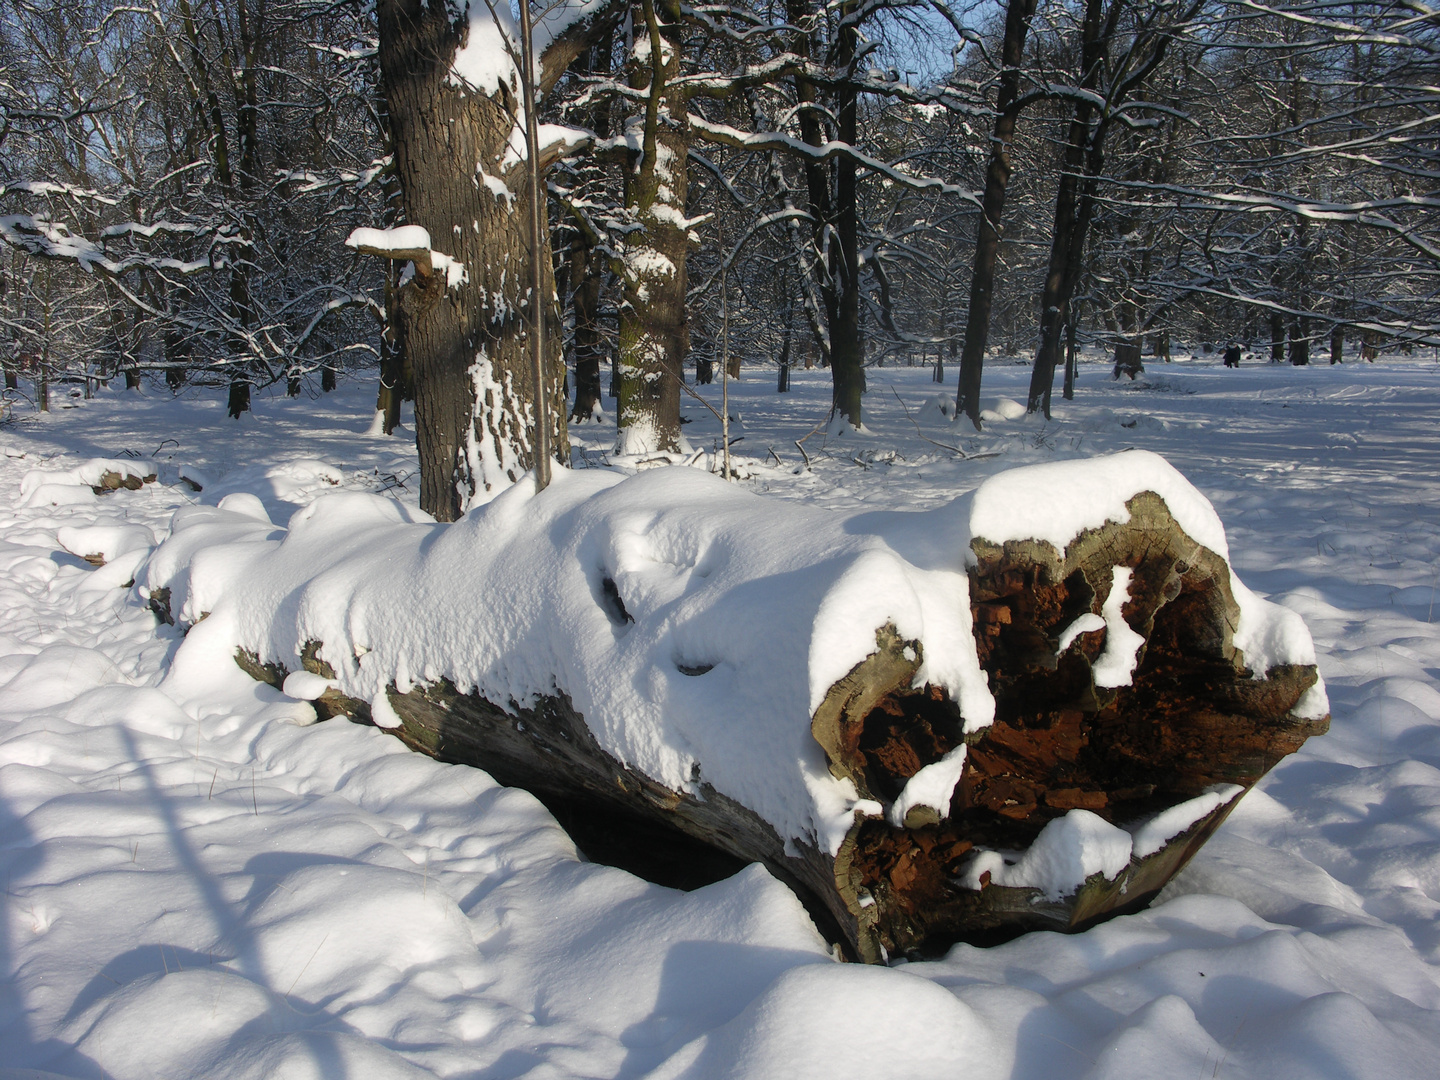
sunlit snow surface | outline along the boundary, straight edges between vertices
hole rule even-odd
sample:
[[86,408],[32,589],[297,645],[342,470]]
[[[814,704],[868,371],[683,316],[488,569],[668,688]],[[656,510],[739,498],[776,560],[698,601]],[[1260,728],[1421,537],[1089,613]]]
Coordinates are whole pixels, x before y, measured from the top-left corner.
[[[188,502],[246,508],[259,538],[323,491],[362,490],[415,498],[414,455],[405,438],[368,437],[374,386],[358,383],[324,400],[257,399],[257,415],[232,423],[219,400],[119,393],[0,430],[0,816],[0,1069],[39,1068],[70,1077],[835,1077],[1416,1077],[1434,1075],[1440,1042],[1440,643],[1433,624],[1440,558],[1440,367],[1427,358],[1334,368],[1221,367],[1217,357],[1153,368],[1147,381],[1113,385],[1099,365],[1084,365],[1077,403],[1058,403],[1052,425],[996,417],[981,437],[951,427],[929,402],[937,390],[924,368],[871,370],[865,434],[806,439],[811,473],[793,444],[823,420],[829,391],[822,372],[794,372],[791,395],[775,395],[771,370],[731,385],[749,488],[831,510],[937,508],[1002,469],[1139,447],[1163,454],[1215,504],[1245,583],[1305,616],[1334,707],[1333,731],[1275,769],[1152,909],[1068,938],[1038,933],[989,951],[960,946],[943,960],[885,970],[835,965],[791,894],[758,868],[690,895],[577,861],[572,844],[534,800],[471,769],[433,764],[378,731],[338,722],[301,727],[311,708],[222,668],[188,679],[168,666],[178,643],[123,586],[135,552]],[[133,456],[158,462],[161,485],[21,507],[24,474]],[[583,464],[603,466],[615,432],[606,423],[573,429]],[[986,394],[1022,398],[1027,368],[992,364]],[[709,450],[719,437],[713,417],[688,403],[690,444]],[[993,457],[968,462],[922,438],[891,392],[892,384],[927,438]],[[180,466],[217,481],[198,496],[176,480]],[[115,561],[97,571],[79,557],[89,541]]]

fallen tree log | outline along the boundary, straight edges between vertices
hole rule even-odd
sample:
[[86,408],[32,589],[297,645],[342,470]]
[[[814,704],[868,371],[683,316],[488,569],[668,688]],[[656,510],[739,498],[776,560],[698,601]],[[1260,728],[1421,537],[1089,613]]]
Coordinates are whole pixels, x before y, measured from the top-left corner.
[[[1264,772],[1328,725],[1327,707],[1299,620],[1250,595],[1232,576],[1209,504],[1146,455],[1129,484],[1110,483],[1102,506],[1052,532],[995,510],[997,476],[965,504],[970,530],[963,570],[954,570],[968,645],[936,631],[934,597],[921,633],[912,612],[869,626],[869,653],[810,694],[808,737],[820,764],[803,777],[814,798],[811,829],[800,830],[728,771],[698,752],[679,781],[623,747],[626,719],[589,697],[589,715],[557,674],[549,692],[502,696],[479,680],[402,660],[380,664],[379,693],[368,693],[361,668],[378,652],[374,630],[330,633],[306,637],[324,621],[305,616],[308,596],[333,595],[313,566],[258,599],[221,588],[215,595],[230,602],[237,662],[253,676],[314,702],[318,714],[381,724],[415,749],[447,761],[473,764],[548,801],[618,821],[647,820],[744,860],[759,860],[804,898],[823,927],[863,961],[931,953],[957,940],[991,941],[1030,929],[1075,929],[1144,904],[1187,862]],[[672,682],[704,681],[726,660],[706,660],[676,631],[674,607],[649,605],[640,575],[610,571],[589,583],[617,643],[667,610],[670,628],[645,645],[650,667]],[[809,674],[830,669],[816,655],[828,604],[854,614],[855,594],[834,586],[817,594]],[[151,587],[206,592],[162,559]],[[489,595],[494,610],[476,616],[502,621],[531,598]],[[598,518],[570,523],[580,536],[619,516],[602,507]],[[1031,478],[1030,487],[1072,483],[1078,474],[1073,471]],[[555,535],[560,516],[508,535]],[[356,556],[339,552],[332,563],[357,581]],[[871,546],[838,577],[855,578]],[[640,525],[640,535],[662,533],[658,517]],[[602,502],[610,493],[591,493],[571,506]],[[884,580],[867,563],[861,586]],[[709,604],[709,618],[723,619],[723,604]],[[767,514],[798,512],[770,503]]]

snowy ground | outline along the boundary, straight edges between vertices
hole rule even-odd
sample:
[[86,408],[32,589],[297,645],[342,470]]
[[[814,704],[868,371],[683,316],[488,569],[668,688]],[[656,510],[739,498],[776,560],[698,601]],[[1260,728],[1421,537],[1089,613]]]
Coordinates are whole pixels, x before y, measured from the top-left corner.
[[[169,667],[178,642],[124,586],[125,556],[96,571],[74,549],[150,542],[143,531],[63,532],[85,526],[143,526],[162,538],[175,508],[242,490],[258,495],[278,525],[316,494],[344,486],[415,499],[414,454],[406,439],[367,436],[374,388],[358,383],[322,400],[260,399],[256,415],[232,423],[217,398],[118,393],[0,428],[0,932],[0,1080],[39,1070],[70,1077],[901,1077],[1423,1077],[1440,1073],[1440,643],[1434,621],[1440,574],[1440,365],[1429,357],[1300,369],[1262,364],[1228,372],[1215,356],[1154,367],[1139,383],[1112,384],[1100,364],[1083,367],[1078,401],[1057,404],[1054,423],[996,419],[981,436],[952,427],[935,406],[927,368],[871,370],[867,434],[809,435],[810,472],[794,444],[826,417],[825,373],[796,372],[791,395],[775,395],[771,371],[731,384],[746,485],[827,508],[939,506],[1004,467],[1141,447],[1163,453],[1216,504],[1243,580],[1306,617],[1335,713],[1331,733],[1278,766],[1151,909],[1070,938],[1036,933],[989,951],[959,946],[941,961],[881,969],[835,964],[794,897],[757,867],[687,895],[584,861],[538,802],[471,769],[435,764],[374,729],[337,722],[302,727],[305,710],[238,672],[189,680]],[[25,473],[132,455],[159,462],[162,484],[63,504],[21,505]],[[1021,399],[1029,368],[995,363],[986,372],[986,394]],[[613,427],[576,428],[583,464],[604,468]],[[714,447],[719,424],[687,398],[694,447]],[[181,465],[213,479],[197,497],[176,480]]]

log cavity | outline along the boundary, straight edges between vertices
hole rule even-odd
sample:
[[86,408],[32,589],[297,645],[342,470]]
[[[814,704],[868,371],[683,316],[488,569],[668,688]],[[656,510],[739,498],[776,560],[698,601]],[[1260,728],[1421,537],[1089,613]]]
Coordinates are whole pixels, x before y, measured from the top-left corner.
[[[914,774],[965,741],[966,762],[948,806],[906,817],[905,829],[873,814],[856,823],[837,862],[837,878],[862,928],[884,953],[932,954],[959,939],[985,945],[1034,928],[1078,929],[1102,917],[1142,906],[1220,824],[1233,802],[1207,815],[1160,852],[1132,863],[1119,882],[1092,881],[1064,903],[1044,903],[1035,889],[965,886],[965,869],[976,847],[1021,854],[1049,823],[1079,808],[1126,829],[1217,784],[1253,785],[1274,763],[1328,726],[1328,720],[1300,720],[1290,710],[1317,678],[1311,667],[1279,667],[1255,679],[1231,639],[1239,618],[1226,562],[1182,533],[1159,497],[1145,492],[1130,501],[1131,520],[1085,533],[1061,553],[1035,540],[995,545],[977,539],[970,584],[975,641],[997,707],[993,725],[966,736],[956,707],[938,687],[912,687],[922,648],[886,627],[877,634],[877,651],[834,686],[812,724],[835,775],[853,780],[861,796],[889,809]],[[1090,627],[1109,598],[1117,566],[1131,569],[1121,616],[1144,639],[1129,686],[1097,687],[1092,669],[1105,650],[1107,631]]]
[[876,797],[887,804],[899,797],[909,779],[925,765],[940,759],[963,742],[962,722],[959,711],[941,688],[926,686],[921,692],[889,694],[867,713],[857,728],[853,755],[866,780],[866,787]]

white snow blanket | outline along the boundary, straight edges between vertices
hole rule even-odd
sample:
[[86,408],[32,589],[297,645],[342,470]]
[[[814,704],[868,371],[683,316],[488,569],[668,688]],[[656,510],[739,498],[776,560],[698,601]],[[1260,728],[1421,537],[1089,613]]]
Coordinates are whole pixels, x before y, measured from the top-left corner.
[[[1057,404],[1055,424],[993,419],[979,437],[920,407],[936,393],[927,368],[872,370],[865,434],[809,439],[810,470],[791,447],[829,406],[827,373],[796,370],[784,396],[763,376],[731,384],[747,488],[768,498],[833,511],[870,544],[887,543],[903,573],[958,573],[957,546],[927,557],[935,538],[889,531],[902,509],[937,513],[1002,470],[1142,447],[1173,460],[1219,510],[1241,575],[1309,624],[1335,713],[1332,731],[1276,766],[1151,909],[1072,937],[1036,933],[991,950],[958,947],[942,960],[881,969],[836,964],[791,894],[758,868],[686,895],[578,860],[572,843],[530,795],[497,787],[482,771],[433,763],[371,727],[307,723],[312,707],[252,681],[216,649],[212,663],[175,663],[181,635],[157,624],[132,586],[125,561],[165,536],[177,509],[226,503],[254,543],[280,544],[295,512],[333,491],[378,493],[413,508],[415,453],[405,440],[367,436],[375,387],[361,382],[316,400],[256,397],[257,413],[234,423],[216,397],[114,392],[0,430],[0,1075],[133,1078],[512,1077],[825,1078],[848,1075],[1031,1080],[1185,1077],[1389,1080],[1433,1075],[1440,1051],[1440,645],[1435,575],[1440,556],[1439,377],[1428,360],[1296,369],[1263,365],[1234,372],[1203,356],[1122,386],[1108,382],[1108,361],[1082,364],[1078,400]],[[68,480],[74,499],[21,505],[26,472],[62,473],[129,452],[158,459],[159,483],[100,497]],[[611,421],[575,427],[576,465],[604,465],[616,434]],[[987,367],[989,392],[1023,398],[1027,367]],[[930,438],[962,447],[969,461],[924,441],[884,383],[892,382]],[[719,427],[696,408],[686,434],[707,450]],[[213,479],[197,494],[177,481],[181,469]],[[1097,829],[1084,858],[1114,857]],[[809,704],[808,656],[792,700]]]

